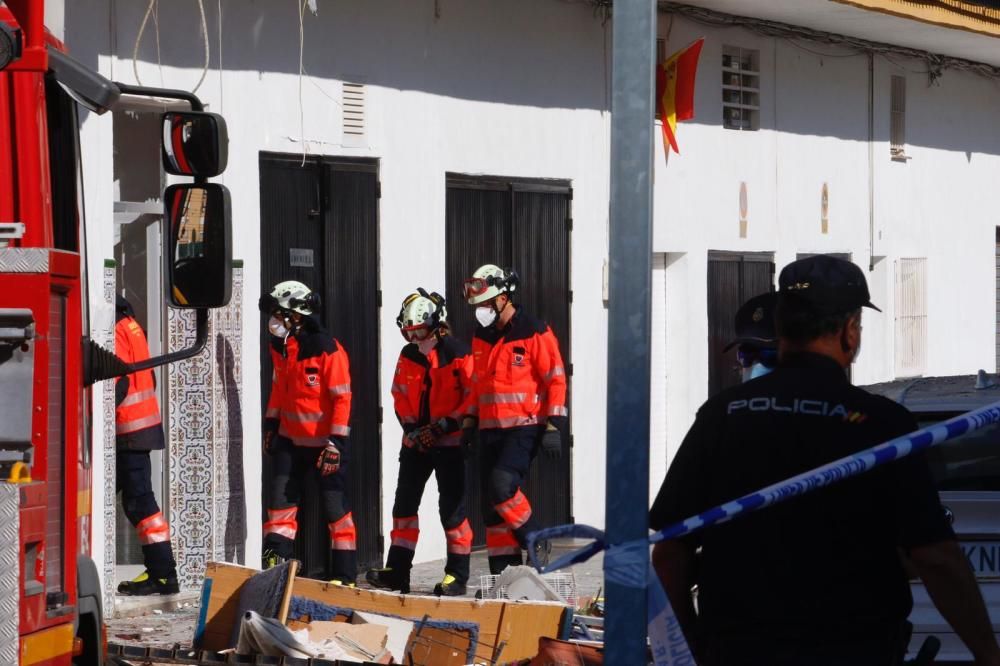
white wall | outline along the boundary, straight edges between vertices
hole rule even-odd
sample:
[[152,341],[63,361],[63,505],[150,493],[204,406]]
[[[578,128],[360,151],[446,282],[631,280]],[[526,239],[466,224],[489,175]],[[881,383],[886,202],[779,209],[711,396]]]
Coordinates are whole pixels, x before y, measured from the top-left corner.
[[[706,262],[708,250],[774,251],[778,271],[799,253],[848,252],[866,271],[874,301],[883,311],[864,314],[864,344],[852,377],[858,385],[890,379],[894,370],[894,266],[898,257],[928,258],[928,340],[927,375],[970,373],[994,366],[994,227],[1000,223],[1000,190],[993,184],[1000,169],[1000,138],[994,130],[1000,117],[1000,90],[992,80],[948,70],[936,85],[928,86],[924,63],[899,58],[874,60],[874,171],[868,167],[868,58],[832,47],[763,37],[741,28],[717,29],[682,18],[661,16],[660,37],[669,31],[668,54],[704,35],[696,88],[696,118],[678,126],[680,152],[665,164],[661,146],[657,145],[654,252],[668,253],[666,333],[681,346],[669,348],[667,364],[667,442],[657,445],[674,452],[708,390]],[[760,50],[761,130],[742,132],[723,129],[720,81],[722,44]],[[889,150],[889,87],[893,73],[907,77],[906,137],[909,162],[893,162]],[[739,238],[738,194],[741,181],[748,185],[748,235]],[[821,233],[820,199],[823,183],[829,186],[829,233]],[[869,176],[874,179],[874,253],[869,244]],[[867,271],[872,253],[877,257],[873,272]]]
[[[306,14],[304,60],[310,75],[301,85],[304,134],[300,125],[298,61],[298,19],[294,3],[226,0],[222,5],[222,73],[218,69],[218,18],[214,3],[207,3],[213,65],[198,93],[211,109],[225,114],[230,132],[229,168],[220,179],[233,192],[234,256],[245,261],[243,398],[250,557],[260,549],[259,496],[251,485],[260,477],[258,336],[255,312],[260,277],[258,163],[259,151],[301,152],[303,133],[309,154],[379,157],[382,192],[380,211],[382,312],[381,375],[385,406],[400,342],[394,322],[399,299],[418,285],[443,290],[445,277],[445,172],[570,179],[574,188],[572,252],[574,391],[574,486],[573,513],[579,521],[603,525],[603,487],[606,321],[601,295],[602,263],[607,251],[608,129],[604,27],[587,6],[529,0],[441,2],[439,18],[433,2],[408,0],[320,1],[318,17]],[[126,83],[135,83],[130,56],[146,4],[89,0],[67,7],[68,45],[77,56]],[[143,84],[191,89],[199,79],[203,54],[196,4],[160,3],[160,70],[151,22],[140,48],[139,74]],[[85,123],[84,154],[93,168],[88,169],[88,212],[97,229],[90,240],[94,265],[111,252],[111,196],[110,119],[94,119]],[[341,142],[340,82],[345,80],[368,84],[368,146],[347,148]],[[383,426],[383,531],[388,539],[401,431],[389,413]],[[436,489],[430,482],[420,514],[425,527],[417,560],[444,557],[444,543],[436,511]]]

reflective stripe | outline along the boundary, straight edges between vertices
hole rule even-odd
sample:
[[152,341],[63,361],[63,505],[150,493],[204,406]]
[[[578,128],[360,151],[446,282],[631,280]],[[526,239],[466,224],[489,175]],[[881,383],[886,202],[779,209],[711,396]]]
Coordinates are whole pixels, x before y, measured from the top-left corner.
[[328,390],[331,395],[340,395],[352,392],[351,391],[351,387],[349,383],[333,386],[328,388]]
[[353,519],[352,513],[348,512],[344,517],[337,521],[328,523],[331,545],[332,550],[356,550],[356,531]]
[[152,389],[148,390],[140,391],[128,394],[127,396],[117,408],[119,409],[138,404],[146,400],[156,398],[156,391]]
[[264,535],[273,534],[294,540],[297,532],[297,507],[292,507],[277,509],[268,509],[268,521],[264,523],[263,528]]
[[120,422],[116,424],[116,435],[128,434],[140,430],[160,424],[162,422],[159,414],[154,414],[140,418],[125,422]]
[[285,418],[291,421],[295,421],[309,423],[320,422],[325,416],[321,413],[301,413],[284,410],[282,410],[281,414]]
[[508,555],[520,555],[521,551],[520,546],[512,532],[507,525],[487,527],[486,534],[487,551],[489,556]]
[[413,517],[395,518],[393,520],[393,529],[401,530],[402,529],[419,529],[419,516],[411,516]]
[[393,518],[393,528],[390,533],[391,545],[411,550],[415,550],[417,542],[419,538],[419,516],[410,516],[408,517],[399,517]]
[[553,378],[564,375],[565,372],[563,366],[556,366],[549,371],[543,378],[543,381],[548,382],[552,380]]
[[538,416],[515,416],[492,419],[484,419],[479,422],[479,429],[506,428],[531,425],[536,425],[538,422]]
[[393,546],[402,548],[413,551],[416,549],[417,543],[416,541],[411,541],[399,536],[391,536],[390,544]]
[[568,409],[564,406],[553,406],[549,408],[548,416],[568,416]]
[[401,423],[408,424],[413,424],[417,423],[418,418],[415,416],[404,416],[400,418]]
[[140,543],[142,545],[148,545],[170,541],[169,530],[169,525],[160,511],[139,522],[136,526]]
[[342,436],[346,437],[350,435],[350,427],[343,425],[334,425],[331,429],[331,435],[338,436]]
[[[480,403],[485,404],[520,404],[525,402],[527,398],[527,393],[495,393],[493,394],[485,394],[480,397]],[[537,400],[537,396],[534,396],[534,400]]]
[[404,384],[392,384],[391,389],[392,392],[397,392],[403,395],[408,395],[409,391],[409,386]]
[[502,502],[495,505],[495,509],[505,522],[512,529],[517,529],[524,525],[531,517],[532,511],[530,503],[519,488],[512,497]]
[[267,408],[265,416],[267,418],[280,418],[280,412],[278,408]]
[[473,539],[473,533],[470,525],[466,518],[459,526],[445,532],[447,541],[447,552],[454,554],[467,555],[471,553],[471,547]]

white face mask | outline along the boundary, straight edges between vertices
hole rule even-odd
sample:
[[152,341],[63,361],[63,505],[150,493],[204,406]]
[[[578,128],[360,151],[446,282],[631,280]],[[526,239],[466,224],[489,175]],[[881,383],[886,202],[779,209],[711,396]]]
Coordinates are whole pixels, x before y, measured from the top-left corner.
[[436,336],[432,335],[427,338],[416,342],[419,352],[426,356],[433,350],[437,342]]
[[494,323],[497,317],[496,311],[490,306],[481,306],[476,308],[475,316],[480,325],[484,327],[488,327]]
[[742,381],[745,382],[765,375],[770,373],[772,369],[759,362],[753,364],[750,368],[744,368],[742,371]]
[[284,320],[273,315],[268,322],[268,329],[272,336],[284,339],[289,333],[289,331],[285,325]]

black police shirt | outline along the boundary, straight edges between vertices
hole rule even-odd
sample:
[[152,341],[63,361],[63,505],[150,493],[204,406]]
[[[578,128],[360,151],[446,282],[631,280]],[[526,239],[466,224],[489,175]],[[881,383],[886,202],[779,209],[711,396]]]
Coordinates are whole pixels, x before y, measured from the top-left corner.
[[[685,539],[698,550],[697,565],[699,632],[704,638],[748,636],[773,640],[865,640],[896,631],[911,609],[912,601],[898,550],[953,538],[924,457],[916,454],[854,478],[695,533]],[[740,496],[916,429],[914,418],[903,406],[850,385],[842,368],[827,356],[799,354],[788,357],[772,373],[718,394],[703,405],[672,464],[650,512],[651,527],[657,530]]]

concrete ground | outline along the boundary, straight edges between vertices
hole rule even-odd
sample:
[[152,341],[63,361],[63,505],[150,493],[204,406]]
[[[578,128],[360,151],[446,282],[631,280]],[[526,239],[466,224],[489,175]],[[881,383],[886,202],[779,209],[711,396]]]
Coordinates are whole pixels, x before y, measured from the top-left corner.
[[[187,647],[191,645],[199,609],[200,592],[194,591],[178,595],[145,597],[117,597],[115,617],[107,619],[109,642],[121,644],[168,648],[177,645]],[[598,555],[588,561],[562,573],[572,573],[578,598],[602,595],[603,583],[602,556]],[[412,594],[431,594],[434,586],[443,576],[444,559],[415,565],[411,575]],[[489,573],[486,552],[475,552],[472,557],[468,596],[474,596],[480,585],[480,577]],[[554,542],[552,559],[582,545],[569,540]],[[364,573],[357,578],[364,588]]]

